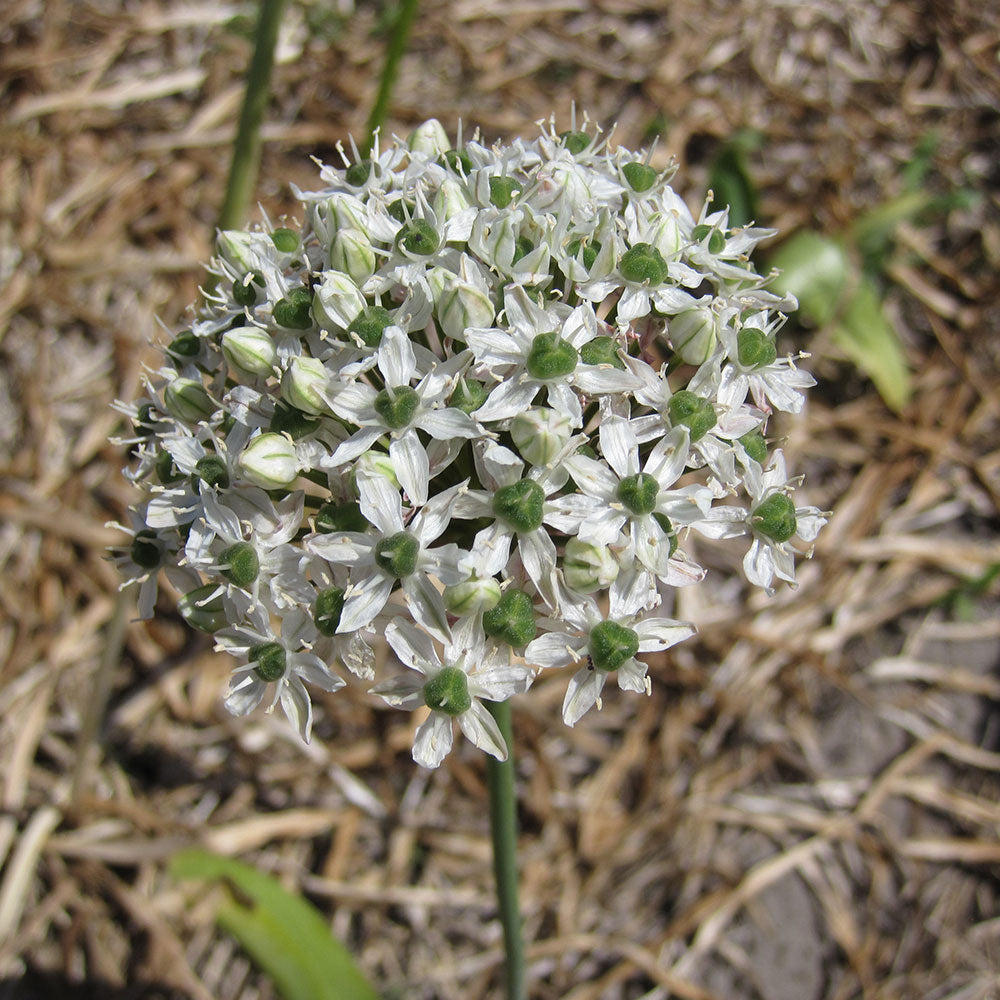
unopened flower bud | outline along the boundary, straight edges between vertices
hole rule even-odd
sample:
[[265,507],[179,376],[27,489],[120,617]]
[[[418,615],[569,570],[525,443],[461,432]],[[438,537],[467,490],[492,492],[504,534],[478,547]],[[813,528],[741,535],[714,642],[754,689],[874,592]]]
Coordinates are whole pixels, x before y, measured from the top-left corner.
[[465,187],[454,179],[449,177],[441,185],[434,197],[433,208],[436,216],[440,219],[447,221],[471,207],[471,203],[465,192]]
[[239,375],[245,377],[265,377],[271,373],[277,360],[277,353],[273,340],[267,332],[257,327],[248,326],[229,329],[222,337],[221,345],[224,356],[232,369]]
[[330,263],[331,267],[350,276],[355,283],[360,284],[374,273],[376,266],[376,259],[369,237],[361,229],[345,228],[338,231],[332,241],[330,249]]
[[614,582],[618,575],[620,567],[608,546],[595,544],[583,541],[576,537],[571,537],[566,544],[563,571],[567,585],[576,592],[586,594],[607,588]]
[[239,230],[229,230],[220,232],[216,242],[216,248],[218,255],[235,269],[241,275],[253,270],[259,264],[253,249],[254,238],[251,233]]
[[382,476],[388,480],[394,488],[399,489],[400,485],[390,458],[387,454],[375,451],[369,451],[358,458],[355,464],[355,472],[363,471],[368,474]]
[[493,303],[487,291],[469,283],[454,278],[442,292],[438,300],[438,315],[442,329],[448,336],[461,341],[465,341],[465,329],[472,327],[482,328],[491,326],[495,313]]
[[178,608],[182,616],[188,624],[204,632],[213,633],[230,624],[226,612],[220,587],[216,584],[209,584],[198,588],[182,596],[178,603]]
[[445,587],[443,594],[443,598],[446,609],[451,613],[458,616],[465,616],[492,609],[497,605],[502,596],[499,582],[492,577],[486,578],[473,577],[463,582]]
[[355,197],[344,193],[337,193],[324,200],[313,203],[310,212],[312,227],[322,245],[329,246],[338,231],[344,228],[359,229],[364,231],[365,210],[362,202]]
[[215,412],[217,408],[200,381],[184,377],[172,380],[164,390],[164,404],[169,413],[177,419],[192,423],[209,419]]
[[336,329],[346,330],[354,319],[365,309],[366,301],[357,285],[350,275],[344,272],[331,270],[325,273],[322,281],[315,290],[313,305],[313,314],[320,327],[327,330]]
[[669,319],[667,329],[675,353],[685,364],[700,365],[710,357],[716,345],[716,317],[711,309],[703,306],[698,306],[684,311]]
[[328,414],[330,409],[322,394],[329,382],[329,374],[321,361],[307,356],[293,357],[281,380],[280,393],[283,400],[296,409],[312,415]]
[[444,128],[438,120],[433,118],[426,121],[413,130],[408,139],[408,148],[413,151],[426,154],[430,157],[436,157],[445,153],[450,147],[450,141]]
[[553,459],[569,440],[573,431],[572,423],[568,416],[555,410],[544,408],[532,408],[515,416],[511,424],[510,433],[522,457],[533,466],[545,465]]
[[251,441],[239,456],[238,465],[244,477],[252,483],[264,489],[288,489],[296,479],[298,471],[298,464],[293,444],[285,435],[273,433],[264,433]]

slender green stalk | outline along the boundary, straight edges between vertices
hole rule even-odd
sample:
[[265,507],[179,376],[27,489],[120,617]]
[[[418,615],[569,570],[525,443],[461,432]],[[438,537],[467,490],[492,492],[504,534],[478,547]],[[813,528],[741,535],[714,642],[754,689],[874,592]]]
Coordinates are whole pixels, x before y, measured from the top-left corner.
[[364,148],[365,156],[372,151],[376,131],[383,125],[388,111],[391,95],[398,72],[399,64],[406,49],[409,35],[418,7],[418,0],[400,0],[399,7],[392,29],[386,53],[386,57],[380,81],[378,93],[367,123],[368,136]]
[[220,213],[218,225],[222,230],[237,228],[243,224],[256,182],[260,157],[260,130],[270,93],[270,79],[278,33],[285,0],[261,0],[255,34],[255,47],[246,80],[246,88],[235,140],[224,202]]
[[503,763],[487,756],[487,779],[489,795],[491,832],[498,902],[505,943],[507,1000],[526,1000],[524,947],[518,898],[517,833],[517,815],[515,794],[511,711],[509,702],[488,702],[483,702],[497,723],[509,749],[508,758]]

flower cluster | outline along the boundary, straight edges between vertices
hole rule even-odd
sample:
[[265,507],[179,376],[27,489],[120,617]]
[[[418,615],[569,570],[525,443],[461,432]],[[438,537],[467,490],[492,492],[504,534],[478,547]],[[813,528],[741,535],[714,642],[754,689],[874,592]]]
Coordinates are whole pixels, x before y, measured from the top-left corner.
[[145,397],[120,409],[132,419],[130,477],[145,489],[118,559],[127,581],[140,582],[139,613],[152,615],[160,569],[180,592],[183,616],[238,659],[225,705],[238,716],[279,701],[307,740],[313,719],[307,684],[334,692],[343,669],[374,679],[373,641],[382,635],[409,672],[380,681],[371,690],[398,708],[431,710],[417,732],[413,755],[423,766],[437,766],[452,745],[455,719],[468,739],[498,759],[507,755],[503,737],[484,704],[525,691],[539,670],[578,664],[565,696],[563,719],[571,726],[596,705],[611,674],[623,691],[649,691],[643,654],[666,649],[695,630],[659,613],[665,597],[705,575],[683,547],[690,533],[743,540],[747,580],[770,591],[775,578],[794,582],[793,538],[811,542],[825,519],[817,508],[796,506],[782,456],[764,437],[772,410],[798,411],[812,378],[776,352],[775,335],[793,301],[772,294],[747,257],[767,230],[729,227],[725,210],[692,215],[668,184],[670,174],[587,128],[560,134],[548,123],[534,141],[490,146],[476,138],[453,145],[433,119],[402,141],[322,170],[323,190],[303,193],[304,226],[220,232],[206,309],[165,347],[163,365],[145,379]]

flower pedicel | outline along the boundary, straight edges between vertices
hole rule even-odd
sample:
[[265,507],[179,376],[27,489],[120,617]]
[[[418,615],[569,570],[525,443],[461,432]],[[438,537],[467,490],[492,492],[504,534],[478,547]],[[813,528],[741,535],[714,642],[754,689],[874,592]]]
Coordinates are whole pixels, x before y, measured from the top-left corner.
[[435,768],[451,748],[455,723],[478,747],[503,760],[508,748],[481,700],[501,701],[526,690],[539,670],[576,664],[562,710],[570,726],[596,705],[610,674],[624,691],[649,691],[643,653],[664,650],[695,630],[660,613],[665,596],[705,575],[683,548],[689,531],[742,543],[749,582],[769,590],[775,577],[794,582],[793,539],[813,540],[826,516],[793,502],[783,456],[764,437],[772,409],[798,411],[813,379],[775,348],[775,334],[795,302],[770,292],[747,258],[768,230],[729,227],[725,209],[693,218],[668,182],[672,173],[586,129],[559,134],[547,123],[534,141],[490,146],[475,138],[454,146],[434,119],[403,141],[321,170],[323,190],[298,193],[306,211],[304,227],[221,232],[211,269],[217,281],[200,316],[165,348],[162,368],[147,375],[143,399],[119,407],[132,421],[130,478],[144,489],[118,560],[127,582],[141,583],[140,615],[151,617],[160,569],[183,591],[181,614],[239,660],[225,705],[237,715],[279,702],[307,740],[313,723],[308,685],[336,692],[344,669],[372,679],[374,638],[382,634],[409,671],[379,681],[371,690],[396,707],[430,709],[414,740],[414,760]]

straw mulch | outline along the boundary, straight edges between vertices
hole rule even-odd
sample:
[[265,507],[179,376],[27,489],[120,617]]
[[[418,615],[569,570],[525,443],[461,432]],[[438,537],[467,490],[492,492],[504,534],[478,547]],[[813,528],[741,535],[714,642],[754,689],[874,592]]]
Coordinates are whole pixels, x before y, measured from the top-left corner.
[[[803,421],[781,425],[792,467],[807,473],[807,499],[835,512],[800,580],[771,600],[747,595],[726,553],[702,546],[710,581],[682,595],[678,612],[699,622],[700,636],[654,666],[651,698],[612,697],[572,731],[556,721],[566,677],[546,677],[515,706],[522,819],[523,898],[533,998],[977,1000],[1000,997],[999,621],[996,614],[1000,480],[998,134],[1000,17],[991,3],[672,0],[512,0],[426,0],[399,81],[392,126],[404,131],[426,115],[481,124],[489,137],[525,131],[551,110],[567,122],[571,99],[633,146],[662,130],[658,156],[677,155],[683,191],[697,202],[716,144],[742,125],[760,130],[764,147],[752,158],[766,223],[834,232],[900,189],[900,169],[928,133],[937,136],[931,184],[975,193],[968,205],[900,230],[887,305],[915,371],[914,400],[895,416],[819,331],[800,334],[819,380]],[[444,1000],[500,996],[501,940],[492,900],[482,758],[466,748],[433,774],[409,762],[410,718],[379,707],[356,685],[321,704],[315,742],[303,749],[279,718],[229,719],[219,702],[230,664],[182,627],[168,596],[153,623],[115,622],[116,575],[103,554],[132,495],[119,476],[111,400],[132,398],[158,322],[181,323],[209,250],[249,48],[231,3],[7,1],[0,37],[0,792],[0,997],[264,999],[274,990],[212,921],[213,897],[169,880],[165,864],[180,846],[198,844],[249,860],[308,894],[387,996]],[[349,130],[361,134],[384,46],[378,10],[317,2],[292,6],[282,44],[258,193],[273,219],[296,210],[287,184],[315,182],[309,152],[327,158]]]

